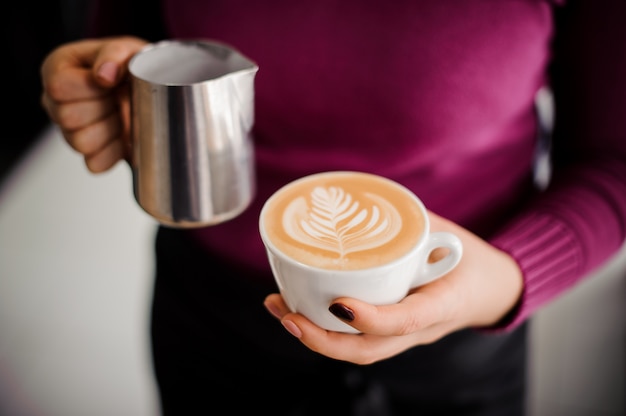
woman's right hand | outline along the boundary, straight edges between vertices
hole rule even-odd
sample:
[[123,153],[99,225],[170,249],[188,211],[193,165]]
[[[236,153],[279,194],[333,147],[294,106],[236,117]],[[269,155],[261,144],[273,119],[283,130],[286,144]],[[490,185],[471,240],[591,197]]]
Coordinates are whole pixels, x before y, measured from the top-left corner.
[[50,52],[44,60],[41,67],[41,74],[43,87],[42,105],[53,122],[58,125],[65,139],[72,148],[83,155],[88,169],[94,173],[104,172],[112,167],[120,160],[129,159],[130,153],[129,91],[127,84],[128,62],[132,56],[148,43],[144,40],[134,37],[122,37],[80,40],[62,45]]

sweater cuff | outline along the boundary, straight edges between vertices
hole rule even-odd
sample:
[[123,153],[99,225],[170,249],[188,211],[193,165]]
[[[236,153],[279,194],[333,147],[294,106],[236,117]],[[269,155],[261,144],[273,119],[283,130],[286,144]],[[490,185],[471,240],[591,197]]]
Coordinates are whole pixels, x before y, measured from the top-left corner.
[[573,284],[579,274],[582,267],[582,250],[575,235],[571,229],[551,215],[535,212],[519,218],[496,234],[490,241],[492,245],[512,256],[517,262],[522,272],[524,281],[523,293],[516,307],[499,323],[491,327],[481,329],[490,332],[504,332],[512,330],[522,323],[541,306],[558,295]]

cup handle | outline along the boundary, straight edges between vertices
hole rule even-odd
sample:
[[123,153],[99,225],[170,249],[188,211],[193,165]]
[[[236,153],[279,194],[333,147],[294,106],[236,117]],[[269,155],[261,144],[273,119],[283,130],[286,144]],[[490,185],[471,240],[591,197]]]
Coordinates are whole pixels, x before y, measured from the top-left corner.
[[[461,240],[454,234],[447,232],[432,232],[429,236],[425,249],[426,256],[424,265],[421,273],[418,273],[417,281],[415,282],[415,286],[420,286],[431,282],[453,269],[459,262],[462,256],[463,250]],[[438,248],[443,248],[448,249],[447,255],[433,263],[428,263],[428,257],[433,250]]]

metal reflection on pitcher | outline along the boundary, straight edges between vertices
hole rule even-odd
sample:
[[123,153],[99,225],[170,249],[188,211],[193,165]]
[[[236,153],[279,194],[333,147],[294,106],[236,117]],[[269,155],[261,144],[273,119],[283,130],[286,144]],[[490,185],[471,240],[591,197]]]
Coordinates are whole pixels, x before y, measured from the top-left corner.
[[129,63],[131,82],[131,119],[133,187],[135,198],[143,209],[163,225],[179,228],[203,227],[220,223],[239,215],[250,203],[255,193],[254,154],[251,132],[254,121],[254,79],[259,66],[233,48],[218,42],[199,40],[167,40],[148,45],[134,56]]

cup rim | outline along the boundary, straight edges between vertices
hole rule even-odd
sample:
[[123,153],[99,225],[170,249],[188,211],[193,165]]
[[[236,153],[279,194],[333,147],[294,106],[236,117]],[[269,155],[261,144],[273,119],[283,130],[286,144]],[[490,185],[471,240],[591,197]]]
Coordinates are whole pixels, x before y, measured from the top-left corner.
[[[271,195],[263,204],[259,217],[259,232],[266,249],[283,260],[303,268],[325,273],[351,274],[356,273],[361,273],[365,271],[377,271],[395,267],[399,264],[414,256],[416,252],[420,250],[425,243],[427,235],[430,233],[430,220],[425,205],[415,193],[405,186],[389,178],[369,172],[353,170],[334,170],[314,173],[296,179],[282,186]],[[263,219],[269,205],[278,195],[281,191],[313,178],[339,174],[357,174],[370,176],[386,182],[402,191],[414,201],[420,210],[424,218],[424,227],[422,233],[414,246],[403,255],[383,264],[377,266],[354,269],[330,269],[312,265],[305,263],[288,256],[278,249],[268,236],[263,223]]]

